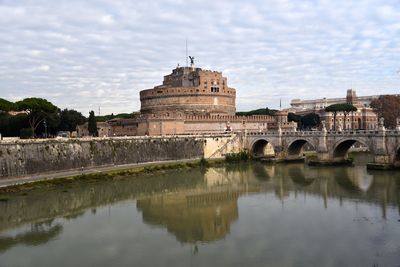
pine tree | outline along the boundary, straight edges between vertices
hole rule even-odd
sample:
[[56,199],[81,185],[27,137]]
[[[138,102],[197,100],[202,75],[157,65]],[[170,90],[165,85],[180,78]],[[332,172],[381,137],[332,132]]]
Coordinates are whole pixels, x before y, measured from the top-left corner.
[[98,137],[97,125],[95,116],[94,111],[90,111],[89,113],[88,126],[89,135]]

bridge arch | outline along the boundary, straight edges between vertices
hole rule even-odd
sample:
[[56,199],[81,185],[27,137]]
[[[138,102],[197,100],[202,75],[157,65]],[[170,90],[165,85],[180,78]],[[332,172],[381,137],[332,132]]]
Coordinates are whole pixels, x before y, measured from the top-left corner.
[[301,156],[301,154],[305,145],[308,144],[314,148],[315,150],[316,148],[316,146],[312,141],[305,138],[299,138],[301,139],[296,139],[291,141],[288,145],[287,150],[287,155],[290,156]]
[[336,159],[345,159],[347,155],[349,149],[357,142],[358,142],[367,147],[370,152],[374,152],[373,151],[370,147],[365,141],[358,138],[344,138],[335,143],[335,144],[333,147],[333,158]]
[[270,141],[269,141],[265,139],[262,138],[255,140],[251,146],[251,155],[254,157],[274,157],[275,155],[275,151],[273,146]]

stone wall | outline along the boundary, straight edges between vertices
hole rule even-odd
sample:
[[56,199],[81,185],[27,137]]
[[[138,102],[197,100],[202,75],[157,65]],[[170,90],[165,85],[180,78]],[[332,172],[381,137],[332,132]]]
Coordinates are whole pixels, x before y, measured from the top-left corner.
[[4,142],[0,143],[0,177],[20,176],[40,173],[101,166],[158,161],[202,158],[204,154],[204,139],[192,137],[171,137],[167,138],[155,137],[150,138],[146,137],[131,137],[127,138],[107,138],[75,139],[26,141],[22,140],[13,142]]
[[207,89],[196,89],[194,86],[189,88],[181,89],[181,92],[173,93],[169,93],[179,89],[173,88],[168,90],[168,94],[158,90],[151,90],[156,92],[155,95],[148,96],[148,92],[142,93],[141,96],[141,113],[156,113],[166,111],[171,111],[169,112],[178,111],[188,114],[197,114],[220,113],[232,115],[235,114],[235,94],[224,92],[212,93],[204,90]]

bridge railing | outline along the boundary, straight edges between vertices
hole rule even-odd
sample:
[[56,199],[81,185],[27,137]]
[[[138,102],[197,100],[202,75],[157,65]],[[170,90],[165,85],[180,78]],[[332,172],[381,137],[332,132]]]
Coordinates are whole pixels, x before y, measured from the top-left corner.
[[[317,136],[321,135],[322,132],[320,131],[283,131],[282,134],[282,136]],[[266,131],[263,131],[259,132],[248,132],[247,135],[250,136],[275,136],[279,133],[276,131],[270,131],[264,132]]]
[[[329,135],[340,135],[338,136],[355,135],[359,136],[368,135],[377,135],[381,132],[375,129],[371,130],[350,130],[334,131],[330,130],[326,132],[328,136]],[[320,131],[282,131],[282,136],[320,136],[324,132]],[[278,131],[260,131],[258,132],[248,132],[247,135],[250,136],[274,136],[278,135]],[[396,130],[387,130],[386,129],[385,134],[389,136],[398,136],[400,135],[400,131]]]

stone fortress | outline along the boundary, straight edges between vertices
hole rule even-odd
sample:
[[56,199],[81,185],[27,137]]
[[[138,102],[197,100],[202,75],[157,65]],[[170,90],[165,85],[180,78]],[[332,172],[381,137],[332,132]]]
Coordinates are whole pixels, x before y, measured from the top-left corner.
[[[228,86],[227,78],[223,76],[221,72],[206,70],[195,67],[192,61],[191,67],[177,67],[169,74],[165,76],[162,84],[140,92],[141,109],[139,114],[135,114],[133,118],[127,119],[114,119],[107,122],[110,127],[106,130],[101,130],[108,136],[151,136],[193,134],[206,134],[230,132],[259,131],[271,130],[280,128],[289,130],[296,128],[296,124],[287,120],[287,112],[279,112],[275,115],[236,116],[236,90]],[[78,137],[83,135],[78,132]]]
[[151,89],[140,91],[141,108],[140,112],[144,114],[151,114],[167,112],[180,112],[189,115],[234,115],[236,110],[235,104],[236,90],[227,86],[227,78],[222,76],[221,72],[205,70],[199,68],[189,67],[179,67],[173,70],[172,74],[166,75],[162,84]]

